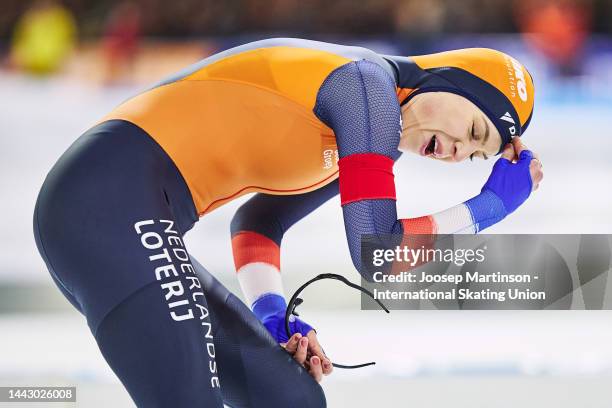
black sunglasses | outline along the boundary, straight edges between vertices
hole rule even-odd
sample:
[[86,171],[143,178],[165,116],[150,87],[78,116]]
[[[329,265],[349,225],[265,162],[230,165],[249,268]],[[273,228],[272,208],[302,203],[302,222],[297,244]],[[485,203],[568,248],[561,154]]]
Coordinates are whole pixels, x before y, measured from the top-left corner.
[[[299,316],[295,309],[301,304],[303,303],[303,299],[298,297],[301,292],[308,286],[314,282],[325,279],[339,280],[348,286],[360,291],[373,299],[386,313],[391,313],[382,302],[375,298],[373,294],[368,290],[359,285],[352,283],[342,275],[330,273],[324,273],[326,274],[321,274],[308,281],[298,288],[291,298],[288,304],[285,315],[285,331],[289,339],[292,335],[290,328],[290,315]],[[347,365],[336,363],[332,363],[334,367],[345,369],[352,369],[364,367],[376,364],[375,362],[352,365]]]

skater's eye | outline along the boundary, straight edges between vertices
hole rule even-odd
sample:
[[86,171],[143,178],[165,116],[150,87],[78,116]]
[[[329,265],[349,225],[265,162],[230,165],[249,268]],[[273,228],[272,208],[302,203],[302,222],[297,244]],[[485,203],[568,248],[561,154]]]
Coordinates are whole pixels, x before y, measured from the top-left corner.
[[[470,134],[471,139],[476,141],[481,140],[481,135],[477,132],[476,127],[476,121],[474,120],[471,127]],[[483,152],[474,152],[476,153],[472,153],[469,157],[471,161],[473,161],[475,157],[481,158],[487,161],[489,157]],[[484,121],[486,128],[486,133],[482,144],[484,145],[486,142],[488,138],[488,134],[489,130],[486,121]]]

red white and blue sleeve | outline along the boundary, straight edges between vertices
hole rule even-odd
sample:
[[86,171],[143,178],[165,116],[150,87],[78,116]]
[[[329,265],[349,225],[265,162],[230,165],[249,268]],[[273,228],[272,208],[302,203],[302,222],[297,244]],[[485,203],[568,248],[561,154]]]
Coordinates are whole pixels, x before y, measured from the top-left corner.
[[[338,180],[309,193],[286,196],[271,195],[260,193],[253,196],[238,209],[231,222],[232,247],[237,276],[247,304],[258,318],[278,342],[287,341],[284,325],[284,315],[287,304],[284,294],[280,270],[281,248],[282,239],[289,228],[327,201],[338,194]],[[290,322],[292,333],[299,332],[306,335],[311,327],[297,318]]]
[[426,234],[475,233],[503,218],[504,211],[499,198],[484,192],[474,198],[440,213],[412,219],[397,219],[393,164],[400,154],[398,148],[401,132],[401,111],[397,97],[395,80],[382,66],[370,61],[362,60],[346,64],[332,72],[326,79],[319,91],[314,113],[326,124],[334,130],[339,152],[339,187],[347,239],[353,263],[360,273],[366,272],[361,265],[361,236],[366,235],[373,237],[380,236],[381,242],[387,240],[389,235]]

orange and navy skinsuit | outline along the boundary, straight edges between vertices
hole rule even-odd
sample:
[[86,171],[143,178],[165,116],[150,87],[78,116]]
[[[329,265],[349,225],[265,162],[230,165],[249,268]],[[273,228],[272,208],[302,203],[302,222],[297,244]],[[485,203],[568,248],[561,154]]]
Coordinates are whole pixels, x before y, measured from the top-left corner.
[[[513,58],[492,50],[471,49],[411,58],[382,56],[365,49],[296,39],[275,39],[248,44],[212,56],[122,104],[76,140],[52,168],[42,186],[34,213],[34,232],[38,249],[57,285],[74,307],[84,314],[103,355],[138,406],[206,407],[292,407],[317,408],[325,406],[323,390],[277,343],[286,339],[283,324],[286,305],[279,276],[281,239],[289,227],[339,192],[352,262],[367,277],[360,260],[361,236],[378,234],[475,232],[503,218],[509,212],[500,196],[487,190],[462,204],[434,215],[405,220],[397,219],[392,166],[398,155],[401,126],[400,105],[420,92],[443,91],[461,94],[480,107],[496,126],[505,141],[523,132],[531,116],[533,88],[529,74]],[[239,280],[253,313],[187,253],[182,237],[200,216],[250,191],[257,193],[238,210],[231,224],[233,249]],[[296,318],[290,330],[306,333],[311,327]],[[510,166],[524,172],[524,166]]]
[[187,182],[199,214],[203,215],[239,196],[259,192],[238,211],[232,223],[232,242],[238,275],[249,304],[255,305],[258,299],[283,292],[279,276],[281,239],[287,228],[337,193],[339,181],[346,231],[353,262],[360,272],[360,237],[364,234],[396,233],[475,232],[498,221],[500,217],[483,218],[482,214],[502,205],[492,198],[435,215],[406,220],[397,220],[392,164],[401,155],[397,149],[401,132],[400,106],[418,93],[437,91],[453,92],[469,99],[487,114],[502,135],[503,145],[527,128],[533,108],[533,85],[530,75],[516,60],[502,53],[486,49],[468,49],[411,58],[383,56],[366,49],[297,39],[272,39],[244,45],[212,56],[122,104],[104,119],[125,119],[145,130],[171,157]]

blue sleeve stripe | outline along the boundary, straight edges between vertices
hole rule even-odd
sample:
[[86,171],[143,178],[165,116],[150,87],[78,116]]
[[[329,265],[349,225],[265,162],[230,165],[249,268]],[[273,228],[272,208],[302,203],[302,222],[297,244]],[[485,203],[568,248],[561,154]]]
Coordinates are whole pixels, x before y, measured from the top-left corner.
[[501,199],[494,193],[488,190],[486,190],[477,196],[465,202],[471,214],[476,228],[476,232],[479,232],[503,219],[507,214],[506,210]]
[[285,311],[287,306],[286,299],[285,301],[284,297],[275,293],[268,293],[261,296],[252,303],[251,309],[255,315],[260,321],[267,317],[277,313],[281,311]]
[[474,233],[478,233],[478,222],[475,217],[474,212],[469,204],[470,200],[467,201],[462,204],[467,208],[471,218],[471,225],[475,226],[474,227]]

